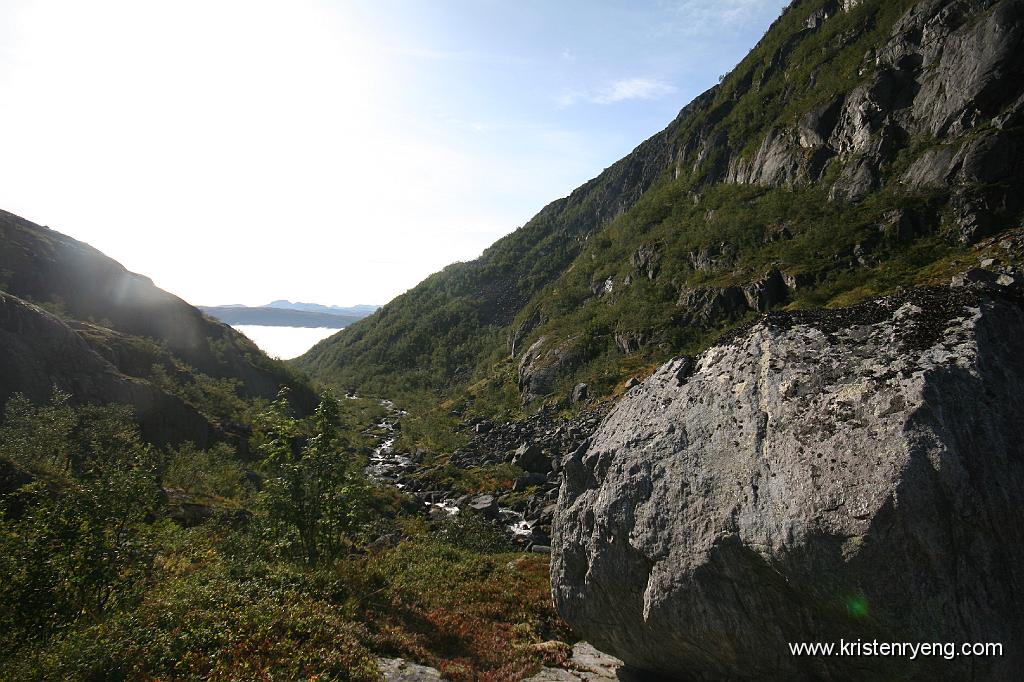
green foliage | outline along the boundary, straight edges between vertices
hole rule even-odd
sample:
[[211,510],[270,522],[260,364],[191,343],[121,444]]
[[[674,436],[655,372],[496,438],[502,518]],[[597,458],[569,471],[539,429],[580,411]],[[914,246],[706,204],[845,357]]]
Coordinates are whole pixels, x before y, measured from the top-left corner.
[[5,407],[4,419],[0,428],[0,457],[16,463],[32,473],[65,474],[72,463],[71,436],[77,421],[75,413],[68,403],[69,395],[55,390],[51,403],[45,406],[38,407],[22,394],[16,394],[9,399]]
[[156,459],[151,448],[143,444],[124,409],[90,406],[70,408],[64,395],[58,394],[50,406],[34,409],[21,397],[12,398],[5,415],[2,456],[46,477],[24,485],[6,497],[0,527],[0,646],[14,652],[22,646],[43,640],[58,629],[81,620],[99,621],[107,610],[131,603],[147,585],[155,558],[151,525],[146,522],[159,506],[159,488],[156,481]]
[[170,450],[169,459],[163,475],[163,482],[168,487],[181,489],[193,494],[223,498],[241,498],[246,492],[242,484],[243,469],[237,460],[234,452],[228,445],[221,443],[207,450],[198,449],[190,442]]
[[435,455],[413,475],[420,481],[424,489],[445,490],[465,494],[487,493],[511,488],[517,477],[524,473],[521,469],[509,463],[505,463],[470,467],[460,467],[450,462],[450,456],[446,454]]
[[309,565],[340,556],[351,543],[352,539],[368,522],[367,509],[372,487],[363,472],[363,462],[344,450],[338,430],[339,412],[337,401],[328,393],[324,393],[313,417],[312,435],[297,449],[295,439],[301,431],[301,425],[287,413],[288,403],[283,397],[273,403],[261,422],[257,432],[258,448],[268,475],[261,498],[261,508],[265,510],[269,526],[279,546],[287,552],[296,547]]
[[459,514],[439,523],[435,533],[438,541],[477,553],[484,554],[507,553],[513,551],[513,547],[505,531],[499,524],[476,514]]
[[[161,457],[141,442],[125,408],[74,407],[60,394],[47,406],[34,406],[19,396],[10,401],[2,430],[1,456],[34,473],[35,479],[0,497],[0,680],[172,679],[189,680],[280,679],[377,680],[375,655],[400,655],[440,667],[453,680],[519,680],[538,669],[543,658],[530,644],[568,635],[550,605],[546,557],[502,554],[509,546],[499,528],[484,519],[465,517],[431,528],[423,516],[403,517],[399,492],[375,488],[362,476],[363,461],[351,453],[368,426],[380,420],[384,408],[372,400],[334,400],[327,395],[312,418],[295,418],[284,395],[258,416],[252,443],[266,477],[264,492],[253,499],[234,491],[239,461],[224,445],[202,451],[184,444]],[[201,526],[183,529],[163,516],[156,464],[163,459],[163,480],[198,496],[218,497],[249,508],[245,513],[223,508]]]
[[241,380],[231,378],[215,378],[197,371],[176,359],[172,359],[170,371],[164,364],[153,364],[146,379],[161,389],[180,398],[216,424],[227,425],[238,423],[249,425],[257,412],[265,406],[265,402],[259,399],[243,397]]
[[[846,303],[911,284],[951,254],[952,248],[937,238],[939,217],[949,198],[944,192],[908,192],[895,180],[936,141],[924,135],[905,141],[894,158],[881,169],[881,188],[856,205],[828,199],[829,188],[839,172],[838,161],[827,166],[820,182],[772,188],[722,182],[728,160],[753,155],[771,130],[791,130],[802,114],[847,92],[870,76],[875,64],[863,56],[882,43],[914,0],[869,0],[848,11],[836,12],[815,30],[805,30],[805,21],[824,2],[812,0],[791,4],[754,49],[719,85],[701,96],[660,134],[564,199],[552,203],[520,229],[495,243],[476,261],[451,265],[368,317],[314,348],[297,362],[324,384],[392,397],[412,411],[403,445],[450,451],[460,446],[448,412],[456,403],[475,413],[513,419],[520,411],[516,361],[531,344],[545,337],[545,347],[569,349],[574,359],[559,371],[554,399],[563,401],[576,382],[588,382],[592,398],[612,395],[629,375],[647,370],[677,353],[701,351],[738,318],[706,325],[692,319],[677,303],[686,287],[741,285],[757,279],[773,266],[808,280],[788,303],[795,307]],[[887,211],[911,208],[922,228],[910,241],[900,241],[884,228]],[[694,268],[692,254],[724,244],[735,252],[712,268]],[[658,271],[652,281],[633,261],[641,247],[656,253]],[[645,339],[640,350],[625,354],[615,343],[616,334]],[[593,284],[611,279],[613,292],[595,295]],[[859,262],[853,252],[870,254]]]
[[342,601],[347,591],[327,572],[313,575],[289,566],[268,564],[252,554],[234,562],[224,558],[218,550],[224,528],[186,530],[169,528],[163,543],[167,552],[159,579],[132,610],[121,610],[100,621],[64,631],[47,643],[33,660],[0,668],[3,679],[174,679],[183,680],[314,679],[347,682],[367,682],[379,680],[375,660],[364,644],[370,637]]

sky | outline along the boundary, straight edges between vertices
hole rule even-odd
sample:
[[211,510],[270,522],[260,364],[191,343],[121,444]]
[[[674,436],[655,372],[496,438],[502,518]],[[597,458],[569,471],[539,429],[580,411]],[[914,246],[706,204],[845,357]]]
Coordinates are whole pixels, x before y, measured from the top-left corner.
[[88,243],[193,304],[261,304],[280,298],[329,304],[384,303],[451,262],[473,259],[494,241],[525,223],[548,202],[566,195],[669,123],[683,106],[736,65],[778,15],[787,0],[563,0],[1,0],[0,5],[0,208]]

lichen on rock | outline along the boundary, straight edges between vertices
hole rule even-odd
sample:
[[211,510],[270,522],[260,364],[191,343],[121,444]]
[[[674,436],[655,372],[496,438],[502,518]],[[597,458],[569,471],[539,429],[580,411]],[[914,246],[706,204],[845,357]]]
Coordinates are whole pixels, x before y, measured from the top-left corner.
[[900,657],[850,659],[790,656],[788,642],[855,640],[1019,643],[1024,632],[1024,524],[1024,431],[1019,392],[1024,383],[1024,310],[1018,297],[977,287],[920,289],[846,309],[769,314],[725,338],[682,372],[685,357],[666,363],[611,411],[589,442],[566,459],[553,536],[552,584],[557,607],[572,628],[599,648],[638,668],[688,679],[865,679],[880,675],[936,673],[943,679],[1013,679],[1024,654],[1008,645],[1002,658],[909,661]]

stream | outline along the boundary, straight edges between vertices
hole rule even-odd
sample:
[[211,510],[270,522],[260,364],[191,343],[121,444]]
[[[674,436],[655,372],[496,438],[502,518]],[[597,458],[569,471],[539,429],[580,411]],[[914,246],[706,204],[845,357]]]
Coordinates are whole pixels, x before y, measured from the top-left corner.
[[[408,412],[398,409],[391,400],[383,399],[378,402],[389,411],[375,426],[373,430],[381,430],[386,434],[371,452],[366,470],[367,475],[375,481],[393,486],[401,490],[407,487],[399,481],[401,475],[415,471],[418,465],[408,456],[395,452],[394,446],[397,439],[395,432],[397,422]],[[479,495],[445,495],[440,499],[423,500],[429,515],[438,518],[454,517],[474,502],[489,496]],[[512,537],[529,538],[532,534],[532,523],[524,519],[523,514],[512,509],[498,506],[497,517]],[[347,398],[357,398],[354,394]]]

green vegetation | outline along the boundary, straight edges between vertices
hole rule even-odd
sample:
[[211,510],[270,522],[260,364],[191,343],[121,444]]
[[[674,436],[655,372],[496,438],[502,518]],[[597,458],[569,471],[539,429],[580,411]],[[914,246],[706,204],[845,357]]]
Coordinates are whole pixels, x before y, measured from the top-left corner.
[[[59,392],[48,405],[35,405],[19,395],[9,399],[0,431],[0,632],[0,678],[14,680],[174,679],[179,680],[283,679],[378,680],[376,656],[401,656],[436,666],[454,680],[517,680],[540,667],[546,654],[532,644],[569,636],[551,608],[545,557],[515,555],[502,532],[483,518],[467,516],[434,524],[402,510],[414,506],[393,489],[375,486],[362,474],[372,429],[385,411],[377,401],[323,397],[312,417],[296,417],[284,394],[254,415],[251,441],[244,453],[222,443],[205,450],[187,444],[164,451],[142,442],[127,407],[77,406]],[[190,527],[173,521],[181,504],[209,509],[205,522]]]
[[[821,171],[821,178],[766,187],[725,182],[729,162],[753,157],[770,131],[792,130],[804,113],[829,103],[871,77],[876,64],[864,56],[881,45],[914,0],[867,1],[833,16],[815,30],[804,30],[806,20],[823,2],[808,0],[792,3],[747,57],[713,89],[698,98],[662,132],[566,198],[551,203],[524,226],[494,244],[476,261],[451,265],[363,320],[313,348],[296,363],[322,384],[395,399],[412,412],[402,445],[449,453],[462,443],[452,411],[513,419],[521,415],[518,365],[525,349],[543,338],[542,350],[561,349],[570,359],[559,366],[549,402],[563,409],[574,384],[587,382],[592,399],[613,396],[629,376],[646,373],[675,354],[700,352],[726,329],[754,316],[740,312],[703,321],[679,301],[690,288],[741,286],[758,280],[773,267],[800,281],[783,304],[794,308],[843,305],[933,280],[947,263],[968,253],[942,234],[951,199],[947,190],[909,190],[897,180],[913,161],[938,143],[925,135],[894,141],[896,151],[880,169],[879,188],[857,203],[829,200],[829,189],[840,174],[844,160],[834,157]],[[900,210],[913,217],[903,227],[894,223]],[[615,338],[636,340],[626,352]],[[697,261],[718,250],[718,260]]]

